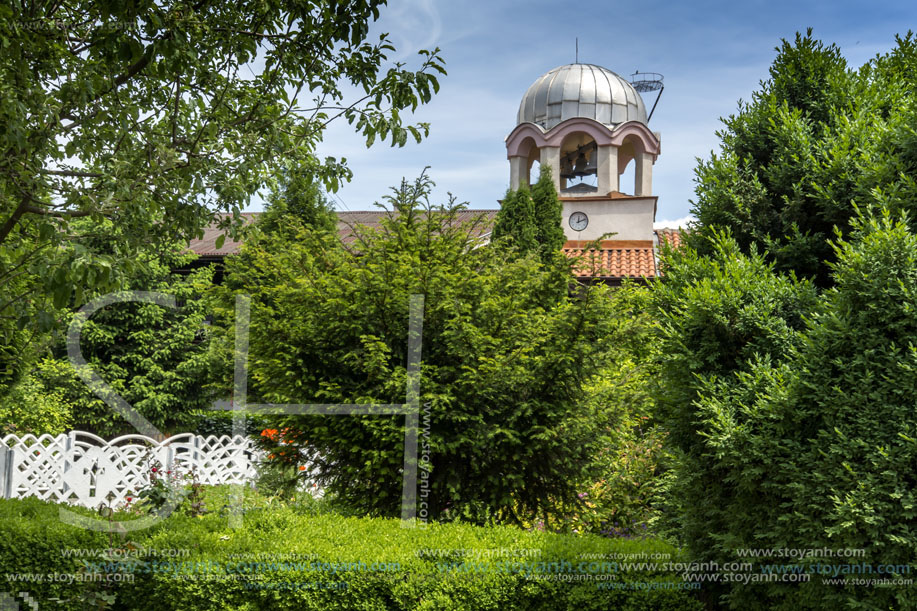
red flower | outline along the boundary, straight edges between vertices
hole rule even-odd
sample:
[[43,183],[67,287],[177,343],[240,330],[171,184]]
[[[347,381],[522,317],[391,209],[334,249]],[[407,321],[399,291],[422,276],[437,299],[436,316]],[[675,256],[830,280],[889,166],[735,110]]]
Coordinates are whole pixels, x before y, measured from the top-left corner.
[[151,469],[152,473],[153,471],[154,473],[158,471],[158,468],[156,467],[152,467]]

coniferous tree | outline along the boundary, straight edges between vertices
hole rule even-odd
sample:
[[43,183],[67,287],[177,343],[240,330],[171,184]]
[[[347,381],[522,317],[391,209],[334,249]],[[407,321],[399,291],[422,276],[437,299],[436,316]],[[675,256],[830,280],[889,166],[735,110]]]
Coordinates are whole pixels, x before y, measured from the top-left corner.
[[[173,309],[152,303],[127,302],[111,304],[94,314],[84,325],[79,341],[81,352],[94,371],[122,398],[155,427],[166,433],[185,432],[194,427],[214,399],[201,383],[212,367],[208,354],[209,332],[205,320],[210,312],[202,296],[212,285],[214,269],[209,267],[179,272],[193,262],[197,255],[187,252],[182,242],[156,252],[146,252],[138,254],[135,269],[125,289],[133,291],[153,291],[175,296],[177,307]],[[57,398],[61,409],[71,413],[67,421],[76,429],[89,431],[107,438],[137,432],[132,425],[107,404],[78,376],[67,356],[67,347],[60,341],[38,362],[23,384],[39,398]],[[112,223],[97,224],[88,219],[79,219],[73,223],[94,230],[105,228],[90,246],[104,253],[110,235],[121,230]],[[89,292],[85,297],[87,301],[101,295]],[[66,314],[65,325],[72,314]]]
[[[431,423],[429,496],[424,497],[432,519],[521,521],[578,502],[579,482],[601,443],[600,420],[586,403],[586,382],[596,378],[608,355],[607,344],[617,322],[605,286],[570,295],[568,268],[559,261],[542,265],[533,249],[528,255],[507,257],[501,244],[480,246],[476,221],[461,222],[464,207],[453,200],[439,207],[428,202],[432,183],[425,177],[404,184],[385,200],[395,214],[382,218],[380,230],[364,231],[358,250],[342,248],[336,236],[312,231],[267,235],[261,243],[246,242],[240,255],[227,262],[227,279],[212,310],[217,313],[220,352],[231,362],[233,347],[233,293],[243,292],[252,296],[250,396],[271,403],[292,403],[313,399],[329,403],[388,403],[405,394],[409,295],[424,294],[421,404],[427,406]],[[404,456],[404,418],[364,416],[333,418],[311,415],[286,415],[272,418],[269,427],[285,432],[273,464],[301,461],[308,451],[320,454],[320,478],[344,505],[373,515],[391,515],[399,510]],[[528,191],[508,195],[504,213],[532,207]],[[224,388],[232,388],[232,369],[227,367]],[[531,225],[521,224],[531,242]]]
[[283,219],[295,218],[304,225],[315,230],[334,231],[338,222],[333,206],[312,172],[294,169],[284,172],[275,191],[269,196],[265,210],[258,220],[258,226],[262,231],[273,233],[289,222]]
[[830,243],[836,229],[849,233],[856,207],[865,208],[871,205],[909,213],[911,219],[917,219],[917,189],[912,178],[917,171],[917,147],[912,128],[917,118],[912,92],[917,86],[917,38],[911,33],[897,39],[897,45],[888,53],[874,58],[858,70],[851,70],[838,47],[813,38],[811,31],[782,42],[770,71],[770,76],[735,113],[724,120],[720,150],[697,167],[697,198],[692,211],[699,220],[688,239],[706,255],[711,236],[727,228],[746,255],[754,248],[775,263],[776,271],[813,278],[822,288],[833,284],[830,264],[837,255]]
[[566,240],[562,225],[562,205],[552,178],[550,170],[547,166],[542,166],[537,183],[533,187],[531,196],[533,201],[536,240],[543,250],[545,257],[550,257],[556,251],[562,249]]
[[523,188],[515,191],[508,190],[497,215],[493,231],[494,242],[508,237],[521,253],[526,253],[537,249],[538,245],[535,218],[534,202],[528,189]]

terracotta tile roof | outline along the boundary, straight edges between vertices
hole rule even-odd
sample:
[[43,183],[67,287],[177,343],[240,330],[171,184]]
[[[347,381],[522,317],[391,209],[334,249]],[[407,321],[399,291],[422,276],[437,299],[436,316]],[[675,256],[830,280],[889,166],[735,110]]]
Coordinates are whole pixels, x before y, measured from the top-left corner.
[[661,242],[663,240],[670,244],[675,248],[679,248],[682,242],[680,229],[666,228],[656,229],[655,232]]
[[580,248],[564,248],[564,253],[569,257],[581,257],[574,270],[575,276],[582,278],[631,278],[652,277],[656,275],[655,253],[653,247],[623,248],[605,247],[591,250]]
[[[601,242],[598,249],[586,249],[586,243],[571,241],[564,246],[564,253],[568,256],[581,258],[574,271],[577,277],[586,278],[618,279],[623,278],[651,278],[657,276],[656,251],[651,240],[641,241],[620,241],[611,240]],[[665,241],[679,248],[681,242],[681,233],[679,229],[664,228],[654,231],[659,242]]]

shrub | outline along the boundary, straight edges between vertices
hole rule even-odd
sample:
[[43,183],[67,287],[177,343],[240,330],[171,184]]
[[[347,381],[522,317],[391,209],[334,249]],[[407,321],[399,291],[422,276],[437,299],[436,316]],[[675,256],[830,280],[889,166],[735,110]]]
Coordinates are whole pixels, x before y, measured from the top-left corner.
[[662,444],[667,434],[654,419],[653,385],[656,378],[656,350],[653,334],[653,321],[648,313],[652,294],[644,285],[628,283],[608,295],[610,305],[609,332],[604,340],[609,360],[588,386],[581,417],[593,423],[598,443],[585,477],[577,486],[582,504],[571,509],[559,507],[529,525],[559,532],[589,532],[606,536],[645,536],[650,529],[658,535],[665,491],[672,474],[667,465],[670,459]]
[[[86,570],[79,558],[62,551],[73,549],[105,549],[111,546],[108,534],[77,528],[59,521],[58,506],[33,498],[18,500],[0,500],[0,572],[4,577],[3,590],[26,591],[38,600],[42,609],[52,597],[67,599],[78,597],[82,589],[94,589],[101,593],[104,589],[101,584],[59,581],[48,578],[39,582],[29,581],[21,576],[32,574],[44,576],[51,574],[63,574],[86,575]],[[87,515],[94,515],[90,510],[76,510]]]
[[612,446],[600,454],[597,459],[605,475],[581,493],[588,509],[581,514],[581,519],[586,525],[586,531],[611,537],[622,536],[626,537],[643,536],[649,532],[658,533],[660,515],[671,478],[671,471],[665,469],[664,433],[659,426],[641,426],[634,423],[634,429],[622,431]]
[[[252,294],[250,394],[266,403],[403,404],[407,387],[408,307],[410,294],[425,294],[420,388],[421,428],[429,427],[430,483],[427,507],[433,519],[465,518],[482,524],[493,518],[517,521],[552,508],[552,502],[575,504],[578,483],[597,443],[596,422],[582,416],[586,385],[601,369],[609,344],[613,319],[605,287],[587,290],[575,298],[567,293],[573,281],[568,263],[558,256],[547,265],[535,254],[507,258],[505,249],[480,244],[477,225],[461,222],[463,206],[451,201],[441,207],[429,204],[430,182],[423,178],[394,192],[392,216],[383,217],[380,230],[360,229],[357,246],[341,246],[336,237],[304,231],[295,236],[246,243],[240,256],[227,264],[226,289]],[[401,500],[405,418],[401,416],[341,416],[272,416],[271,429],[292,431],[290,451],[317,452],[322,485],[359,511],[376,515],[397,515]],[[225,338],[226,352],[231,355],[232,337]],[[289,450],[278,447],[277,459]]]
[[[729,375],[701,379],[691,413],[697,432],[687,460],[696,473],[685,472],[680,485],[704,486],[683,498],[692,532],[703,532],[705,536],[688,538],[693,552],[720,562],[750,560],[780,566],[788,562],[813,575],[807,583],[734,584],[723,596],[733,609],[860,608],[913,608],[917,598],[908,587],[868,587],[830,583],[823,571],[851,572],[859,568],[865,578],[909,577],[917,544],[917,480],[910,466],[917,463],[917,417],[914,410],[917,380],[917,238],[903,222],[894,223],[887,217],[856,221],[854,240],[837,243],[837,263],[832,266],[836,288],[827,292],[810,314],[810,322],[785,354],[756,353]],[[740,550],[753,548],[862,549],[865,555],[855,558],[820,556],[784,561],[740,557]],[[745,286],[769,286],[747,276]]]
[[28,433],[36,435],[48,434],[57,435],[67,431],[72,423],[73,417],[60,391],[47,389],[30,374],[27,375],[0,398],[0,422],[3,427],[0,434],[14,433],[20,435]]
[[[128,289],[161,292],[174,296],[178,307],[174,309],[150,303],[129,302],[112,304],[97,312],[85,323],[80,341],[83,356],[99,376],[154,426],[164,432],[185,431],[194,421],[192,414],[208,407],[213,400],[202,384],[211,367],[207,350],[207,327],[204,322],[208,313],[200,295],[212,284],[213,268],[202,268],[183,275],[171,271],[170,266],[180,267],[189,263],[193,255],[183,254],[177,249],[159,254],[146,254],[137,257],[138,268],[129,280]],[[61,341],[54,349],[56,358],[44,359],[35,370],[35,375],[47,390],[61,394],[74,415],[74,427],[109,438],[122,434],[136,432],[128,422],[97,396],[77,375],[66,355],[66,348]]]
[[256,434],[263,429],[260,416],[255,415],[234,413],[230,411],[203,410],[191,415],[194,420],[193,432],[198,435],[205,436],[233,436],[235,422],[236,418],[242,423],[242,435],[249,435]]
[[[688,590],[664,588],[664,584],[680,585],[680,578],[659,571],[619,572],[617,583],[647,582],[646,589],[601,589],[592,581],[562,581],[551,579],[528,579],[522,568],[538,573],[536,562],[556,562],[555,568],[588,574],[611,571],[611,567],[578,565],[597,554],[672,554],[678,560],[678,551],[659,541],[611,541],[595,537],[576,537],[527,532],[508,527],[486,528],[455,524],[403,528],[399,520],[354,518],[319,513],[306,518],[290,507],[273,505],[268,508],[249,507],[241,529],[231,529],[226,518],[215,514],[199,518],[175,514],[151,529],[130,533],[133,539],[144,551],[139,563],[86,558],[87,571],[104,573],[126,571],[134,575],[133,583],[117,582],[115,609],[148,608],[205,611],[212,609],[342,609],[510,610],[525,609],[563,610],[652,609],[677,611],[703,608]],[[108,546],[104,535],[60,524],[53,505],[36,501],[0,500],[2,572],[74,571],[79,562],[61,562],[61,548],[79,546],[100,548]],[[74,597],[77,587],[40,588],[27,584],[20,589],[32,591],[43,604],[47,596]],[[18,560],[15,546],[24,536],[37,544],[25,562]],[[190,555],[168,558],[166,550],[188,550]],[[37,542],[40,530],[49,533]]]
[[741,432],[746,429],[746,415],[703,408],[703,397],[722,398],[746,381],[759,380],[751,372],[757,363],[781,362],[803,342],[804,317],[816,307],[817,295],[811,284],[776,275],[760,255],[744,256],[730,236],[718,233],[707,247],[715,256],[703,257],[690,247],[664,253],[665,280],[654,289],[655,311],[659,321],[658,351],[660,378],[656,389],[657,415],[668,431],[668,440],[676,457],[677,477],[671,487],[671,508],[680,538],[699,561],[735,561],[728,553],[721,553],[718,543],[736,517],[761,510],[760,485],[768,470],[764,469],[751,479],[738,478],[721,459],[721,450],[711,438],[710,427],[724,420]]
[[913,126],[917,117],[913,94],[917,80],[917,39],[912,32],[898,38],[892,51],[875,57],[857,70],[848,65],[839,47],[814,39],[811,30],[781,43],[767,79],[724,122],[720,132],[721,150],[699,164],[696,171],[697,195],[692,211],[698,220],[696,232],[709,238],[717,229],[730,228],[744,252],[750,253],[752,244],[774,261],[777,270],[815,278],[820,287],[832,285],[830,262],[835,256],[830,244],[836,228],[848,234],[856,217],[856,206],[883,205],[893,210],[914,212],[917,190],[913,177],[917,169]]
[[[917,237],[904,222],[894,223],[887,217],[854,222],[854,240],[837,244],[837,263],[832,266],[836,289],[825,294],[825,310],[814,316],[806,341],[785,372],[786,385],[774,384],[766,399],[744,402],[748,409],[773,414],[761,428],[760,438],[781,441],[755,444],[753,457],[768,467],[775,481],[766,510],[757,512],[754,530],[744,521],[732,526],[737,535],[758,541],[787,542],[796,547],[864,548],[866,556],[854,559],[812,560],[824,564],[904,565],[886,577],[911,577],[917,546],[917,475],[912,467],[917,464],[917,414],[914,410],[917,382]],[[772,592],[787,609],[813,603],[851,606],[855,603],[881,608],[914,608],[917,596],[909,587],[840,587],[816,579],[797,590]],[[747,591],[734,595],[737,606],[753,598]],[[741,465],[747,472],[756,470],[747,452]]]
[[613,303],[616,331],[613,344],[609,346],[611,360],[590,390],[590,402],[594,404],[604,425],[600,430],[600,450],[593,462],[594,480],[583,492],[588,508],[589,531],[610,536],[643,536],[650,528],[658,534],[665,493],[671,477],[669,466],[671,459],[663,444],[668,434],[656,419],[653,391],[657,378],[658,346],[653,334],[655,322],[650,315],[652,292],[645,287],[635,284],[627,284],[614,293]]

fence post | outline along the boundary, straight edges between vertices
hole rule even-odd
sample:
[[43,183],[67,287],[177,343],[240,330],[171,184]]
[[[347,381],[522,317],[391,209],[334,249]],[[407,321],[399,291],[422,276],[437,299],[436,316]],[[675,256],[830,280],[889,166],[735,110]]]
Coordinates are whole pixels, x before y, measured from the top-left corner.
[[66,434],[63,440],[63,467],[60,473],[61,477],[60,487],[61,493],[57,500],[62,501],[69,498],[71,489],[68,476],[72,466],[73,460],[73,456],[75,445],[75,430]]
[[12,480],[15,457],[14,449],[4,444],[0,446],[0,496],[5,499],[12,498]]
[[238,474],[239,483],[241,484],[250,467],[248,457],[246,444],[242,443],[239,443],[239,439],[233,437],[231,443],[233,460],[232,458],[232,464],[238,464]]
[[199,435],[195,434],[192,439],[193,439],[193,451],[191,460],[192,468],[197,469],[197,468],[201,461],[200,458],[200,454],[201,438]]

